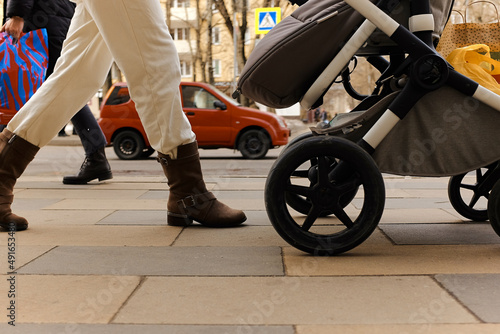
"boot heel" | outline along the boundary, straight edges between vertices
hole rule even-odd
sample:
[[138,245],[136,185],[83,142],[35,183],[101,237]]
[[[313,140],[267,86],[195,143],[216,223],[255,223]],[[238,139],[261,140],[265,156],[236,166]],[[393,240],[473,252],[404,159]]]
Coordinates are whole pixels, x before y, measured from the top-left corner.
[[99,175],[98,179],[99,181],[103,181],[106,180],[111,179],[113,178],[112,173],[111,171],[100,175]]
[[192,224],[193,220],[193,219],[186,215],[173,213],[171,212],[167,212],[167,224],[171,226],[188,226]]

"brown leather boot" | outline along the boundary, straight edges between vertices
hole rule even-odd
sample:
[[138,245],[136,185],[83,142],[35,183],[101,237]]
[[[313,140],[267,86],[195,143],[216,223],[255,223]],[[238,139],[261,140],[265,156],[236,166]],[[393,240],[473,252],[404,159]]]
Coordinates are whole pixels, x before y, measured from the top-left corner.
[[28,226],[27,220],[12,213],[10,206],[13,201],[13,189],[17,179],[18,179],[32,160],[40,148],[30,143],[6,129],[4,129],[0,136],[0,227],[7,230],[11,230],[14,228],[18,231],[26,230]]
[[198,151],[197,141],[189,144],[178,146],[177,159],[172,159],[167,155],[159,153],[157,159],[161,164],[167,178],[170,189],[169,198],[167,204],[167,224],[175,226],[188,226],[194,220],[208,227],[230,227],[239,225],[245,221],[246,217],[243,211],[233,209],[218,201],[214,195],[206,189],[202,174]]

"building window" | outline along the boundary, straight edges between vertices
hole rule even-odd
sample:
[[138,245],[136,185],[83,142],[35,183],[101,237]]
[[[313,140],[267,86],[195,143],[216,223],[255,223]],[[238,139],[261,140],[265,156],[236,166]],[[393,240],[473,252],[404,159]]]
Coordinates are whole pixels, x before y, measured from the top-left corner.
[[218,27],[213,27],[212,30],[212,44],[215,45],[219,45],[220,43],[220,28]]
[[184,77],[189,77],[192,75],[191,70],[191,62],[182,61],[180,62],[181,68],[181,76]]
[[171,7],[174,8],[186,8],[190,7],[190,0],[173,0],[171,3]]
[[189,32],[190,32],[189,28],[174,28],[172,32],[172,38],[175,40],[189,40]]
[[213,64],[212,62],[213,69],[213,73],[214,77],[220,77],[221,75],[221,61],[218,59],[213,59]]

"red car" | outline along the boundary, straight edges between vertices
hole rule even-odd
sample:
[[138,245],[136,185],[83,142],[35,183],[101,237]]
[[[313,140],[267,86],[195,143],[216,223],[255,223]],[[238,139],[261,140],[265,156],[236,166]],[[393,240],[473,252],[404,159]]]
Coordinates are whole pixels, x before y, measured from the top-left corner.
[[[287,144],[290,135],[290,131],[283,118],[272,113],[260,111],[256,109],[243,107],[213,86],[205,83],[187,82],[181,82],[180,89],[184,112],[189,120],[196,135],[199,147],[207,149],[224,148],[238,149],[246,159],[262,159],[267,153],[269,149]],[[130,98],[127,85],[123,82],[112,85],[103,102],[98,122],[104,133],[109,144],[112,144],[117,155],[121,159],[135,159],[151,155],[154,151],[150,146],[143,127],[136,111],[134,102]]]

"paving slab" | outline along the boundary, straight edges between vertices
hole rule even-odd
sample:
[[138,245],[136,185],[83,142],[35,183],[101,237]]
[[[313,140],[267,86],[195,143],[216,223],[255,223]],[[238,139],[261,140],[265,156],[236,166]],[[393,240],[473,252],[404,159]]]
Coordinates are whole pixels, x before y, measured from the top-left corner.
[[[258,177],[253,175],[250,177],[229,177],[225,178],[216,184],[214,190],[264,190],[267,176]],[[205,178],[205,181],[210,180],[214,180],[211,177]]]
[[395,276],[391,277],[219,277],[148,277],[114,319],[113,323],[216,324],[254,325],[331,324],[368,324],[405,323],[422,321],[419,317],[419,310],[428,308],[437,299],[446,305],[430,322],[435,323],[477,323],[476,318],[472,315],[434,281],[428,277]]
[[[385,207],[387,209],[404,209],[427,208],[448,209],[452,208],[451,204],[446,200],[442,198],[386,198]],[[361,204],[362,205],[361,201],[356,199],[352,202],[359,208]]]
[[169,194],[169,190],[151,190],[147,191],[139,197],[137,198],[142,199],[161,199],[166,201],[168,198]]
[[150,199],[152,200],[136,199],[111,199],[64,199],[52,205],[45,206],[46,209],[53,210],[82,210],[86,209],[91,210],[159,210],[166,209],[166,200],[158,200]]
[[295,334],[294,326],[214,326],[216,325],[208,326],[199,325],[195,326],[185,325],[133,325],[111,324],[104,325],[82,324],[19,324],[14,327],[2,324],[0,324],[0,332],[12,334],[103,334],[135,334],[139,333],[152,334],[197,334],[201,333],[206,334],[241,334],[245,333],[254,334]]
[[246,210],[244,211],[247,217],[247,221],[244,223],[245,225],[256,226],[271,226],[271,223],[268,216],[266,211],[264,210]]
[[[125,226],[95,225],[91,226],[85,225],[54,225],[31,225],[28,230],[16,233],[18,248],[20,249],[25,245],[50,245],[55,246],[59,245],[78,246],[170,246],[181,231],[182,227],[160,226]],[[6,240],[0,239],[0,245],[5,244]]]
[[500,245],[447,245],[395,246],[391,244],[384,245],[370,242],[371,236],[367,241],[358,247],[346,253],[333,257],[315,257],[291,247],[283,247],[284,261],[287,275],[297,276],[333,276],[356,275],[425,275],[459,273],[500,273]]
[[296,334],[330,334],[334,333],[345,334],[424,334],[449,334],[453,333],[462,334],[495,334],[500,333],[500,324],[442,324],[422,323],[424,324],[404,325],[395,324],[379,325],[346,325],[304,326],[300,325],[296,327]]
[[166,210],[154,210],[148,211],[144,210],[140,211],[122,210],[118,210],[113,212],[97,222],[98,225],[163,225],[167,225],[167,214]]
[[380,224],[393,223],[402,223],[406,224],[417,223],[431,223],[454,222],[459,222],[463,221],[460,215],[453,210],[449,210],[437,208],[430,209],[424,208],[415,209],[411,208],[405,209],[388,209],[386,208],[383,213]]
[[413,189],[447,189],[449,180],[449,177],[434,178],[420,177],[394,177],[390,175],[384,177],[385,188]]
[[[12,264],[16,270],[17,269],[52,249],[53,246],[24,245],[16,244],[14,247],[14,261]],[[3,241],[4,237],[7,238],[8,233],[5,233],[0,235],[3,244],[2,248],[2,253],[0,253],[0,274],[5,274],[8,272],[13,272],[8,261],[7,246],[7,242]],[[5,249],[5,253],[3,252]]]
[[280,247],[82,247],[62,246],[54,249],[20,269],[19,272],[25,274],[46,274],[77,275],[81,274],[98,275],[109,275],[122,271],[129,275],[180,275],[184,276],[193,275],[219,276],[238,275],[283,275],[283,267]]
[[464,245],[487,244],[500,244],[500,237],[494,231],[489,223],[483,223],[475,222],[473,223],[437,224],[380,224],[379,227],[395,244],[402,245]]
[[[43,209],[48,208],[53,205],[57,205],[57,203],[63,201],[63,198],[54,199],[48,198],[38,198],[32,199],[18,198],[14,195],[14,201],[11,206],[12,212],[18,212],[22,210],[27,211],[35,211]],[[19,192],[20,195],[23,192]]]
[[18,199],[34,199],[39,198],[52,199],[50,198],[59,199],[135,199],[146,193],[148,191],[143,189],[123,191],[119,190],[110,190],[93,188],[95,189],[85,189],[85,192],[80,189],[27,189],[19,193],[16,197]]
[[15,213],[24,217],[28,220],[30,228],[39,227],[44,227],[49,224],[52,225],[94,225],[109,215],[113,213],[113,210],[44,210],[19,210]]
[[500,323],[500,274],[472,274],[452,275],[436,275],[436,279],[464,305],[469,309],[483,321],[490,323]]
[[199,225],[184,229],[175,242],[173,246],[233,246],[237,247],[248,246],[254,246],[258,247],[267,246],[284,246],[288,245],[278,234],[272,226],[255,226],[251,225],[227,229],[216,229],[203,227]]
[[[140,283],[140,277],[124,276],[79,276],[75,275],[69,276],[41,275],[16,275],[16,323],[99,323],[104,324],[109,323],[123,304]],[[7,276],[0,276],[0,291],[7,291]],[[7,305],[8,300],[7,293],[1,293],[0,298],[1,305]]]

